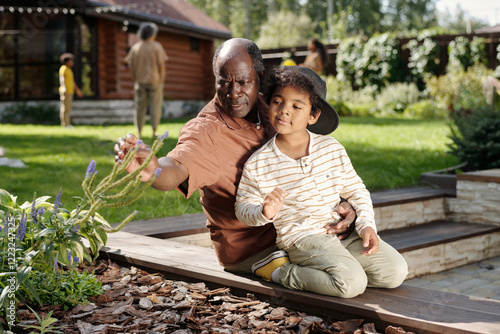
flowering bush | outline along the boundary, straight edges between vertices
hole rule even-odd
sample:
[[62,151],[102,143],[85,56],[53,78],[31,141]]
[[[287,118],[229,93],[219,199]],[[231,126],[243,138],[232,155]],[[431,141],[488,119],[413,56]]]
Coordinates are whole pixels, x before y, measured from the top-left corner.
[[[17,197],[0,188],[0,315],[5,309],[9,319],[11,305],[18,300],[28,304],[36,302],[40,304],[48,298],[40,298],[40,291],[45,288],[40,282],[40,275],[53,278],[50,288],[56,289],[69,282],[79,281],[92,282],[92,278],[85,274],[70,273],[80,261],[91,262],[97,258],[99,251],[107,242],[107,233],[118,231],[134,218],[137,212],[133,212],[114,229],[97,211],[103,207],[127,206],[136,200],[140,195],[158,176],[162,169],[157,170],[154,177],[148,183],[142,183],[139,173],[143,170],[163,144],[163,140],[168,136],[168,132],[156,140],[148,157],[138,170],[120,177],[138,149],[144,146],[141,142],[136,145],[136,149],[129,152],[122,162],[116,162],[110,174],[97,183],[96,161],[90,161],[82,185],[84,195],[77,207],[71,211],[62,206],[62,190],[57,194],[54,203],[49,202],[50,196],[34,197],[33,202],[17,203]],[[84,284],[73,284],[81,290],[74,291],[73,295],[83,293],[83,298],[70,298],[62,297],[63,303],[74,304],[85,300],[86,295],[101,291],[94,285],[87,289]],[[54,271],[61,271],[60,275],[54,275]]]

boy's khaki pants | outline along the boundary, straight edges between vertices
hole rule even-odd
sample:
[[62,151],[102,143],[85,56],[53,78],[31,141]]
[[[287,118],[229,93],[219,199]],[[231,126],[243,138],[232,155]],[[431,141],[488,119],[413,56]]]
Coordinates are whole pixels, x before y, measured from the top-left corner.
[[60,121],[62,126],[64,127],[69,126],[71,125],[70,120],[70,115],[72,108],[73,96],[75,95],[71,94],[60,94]]
[[[354,297],[364,292],[366,287],[389,288],[398,287],[405,279],[408,273],[407,263],[403,256],[391,246],[379,238],[379,249],[377,253],[372,255],[362,255],[360,251],[364,250],[362,240],[357,233],[353,232],[346,240],[340,240],[334,235],[323,234],[304,237],[299,239],[287,252],[291,261],[281,267],[279,274],[280,283],[287,288],[313,292],[320,294],[346,298]],[[272,247],[257,254],[235,266],[224,268],[230,272],[251,273],[251,265],[277,249],[277,247]]]

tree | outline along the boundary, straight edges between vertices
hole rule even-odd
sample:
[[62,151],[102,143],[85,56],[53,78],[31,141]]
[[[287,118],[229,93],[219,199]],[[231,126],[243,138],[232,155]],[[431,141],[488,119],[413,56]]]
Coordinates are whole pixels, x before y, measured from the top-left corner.
[[458,4],[457,4],[454,11],[450,11],[447,7],[443,12],[438,12],[438,19],[439,25],[447,29],[451,33],[455,34],[468,33],[468,28],[471,32],[477,29],[488,25],[487,21],[474,17],[470,17],[462,7]]
[[435,0],[414,0],[410,1],[404,0],[389,0],[386,11],[385,24],[387,30],[398,31],[403,31],[422,30],[437,25],[437,21],[435,4]]
[[273,15],[272,18],[262,25],[260,37],[256,41],[257,45],[262,49],[269,48],[290,47],[307,44],[308,39],[312,34],[316,25],[311,21],[310,17],[304,14],[296,14],[288,10],[281,10]]

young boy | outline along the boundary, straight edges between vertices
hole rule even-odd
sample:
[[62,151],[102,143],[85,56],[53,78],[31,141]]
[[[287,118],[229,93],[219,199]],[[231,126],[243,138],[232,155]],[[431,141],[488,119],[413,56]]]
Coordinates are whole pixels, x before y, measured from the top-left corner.
[[65,53],[60,56],[60,60],[62,64],[59,70],[60,85],[59,89],[61,105],[60,103],[60,118],[61,126],[69,128],[72,128],[70,121],[70,115],[72,107],[73,98],[75,91],[78,97],[82,97],[83,94],[75,82],[73,73],[72,68],[74,64],[74,55],[70,53]]
[[[270,75],[269,100],[269,118],[278,134],[254,153],[245,164],[236,199],[236,215],[240,221],[251,226],[258,226],[273,223],[277,231],[277,245],[281,250],[254,264],[252,271],[258,276],[281,284],[285,287],[339,297],[349,298],[363,293],[367,286],[389,288],[397,287],[403,282],[407,274],[407,264],[403,257],[393,248],[378,238],[370,194],[355,171],[343,146],[333,138],[327,135],[335,130],[339,123],[338,113],[326,102],[326,84],[316,73],[307,67],[286,66]],[[356,211],[356,232],[343,240],[327,232],[328,225],[340,221],[342,212],[341,197],[346,199]],[[288,277],[287,272],[290,262],[310,269],[308,276],[299,281]]]

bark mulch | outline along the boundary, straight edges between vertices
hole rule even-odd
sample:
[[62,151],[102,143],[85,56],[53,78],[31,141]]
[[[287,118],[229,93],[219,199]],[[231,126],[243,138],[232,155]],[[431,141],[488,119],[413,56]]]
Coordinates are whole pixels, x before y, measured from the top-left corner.
[[[383,329],[375,328],[374,323],[364,323],[364,319],[353,319],[345,321],[335,321],[281,307],[274,307],[267,303],[260,301],[250,294],[245,297],[232,295],[229,288],[208,289],[204,283],[189,283],[181,281],[168,280],[162,274],[152,274],[134,267],[122,267],[110,261],[101,260],[84,269],[95,273],[102,282],[106,293],[92,298],[90,303],[67,310],[57,306],[45,306],[35,310],[39,316],[44,316],[53,309],[52,317],[59,319],[54,325],[66,327],[63,332],[68,334],[85,333],[105,334],[116,333],[174,333],[178,334],[197,333],[295,333],[299,334],[316,333],[376,333],[401,334],[410,333],[397,326],[389,326]],[[20,307],[17,314],[21,324],[37,325],[35,317],[28,309]]]

